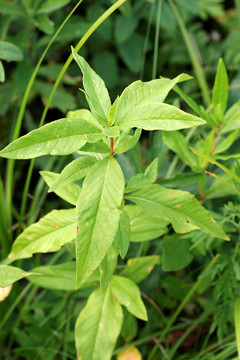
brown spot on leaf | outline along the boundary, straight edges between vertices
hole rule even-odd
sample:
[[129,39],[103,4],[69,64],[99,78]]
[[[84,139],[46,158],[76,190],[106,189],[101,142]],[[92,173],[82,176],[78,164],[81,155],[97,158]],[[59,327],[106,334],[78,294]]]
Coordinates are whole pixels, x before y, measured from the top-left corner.
[[14,256],[11,252],[8,256],[11,260]]
[[58,227],[56,225],[52,223],[51,226],[54,228]]
[[178,204],[174,207],[179,208],[182,206],[179,204]]

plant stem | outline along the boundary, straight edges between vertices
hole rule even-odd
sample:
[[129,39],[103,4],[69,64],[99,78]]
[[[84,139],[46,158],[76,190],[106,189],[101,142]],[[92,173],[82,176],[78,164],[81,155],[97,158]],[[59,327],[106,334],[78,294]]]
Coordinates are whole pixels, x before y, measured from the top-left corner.
[[162,6],[162,0],[158,0],[157,15],[157,19],[155,33],[154,49],[153,62],[152,79],[155,79],[157,75],[157,67],[158,53],[159,41],[160,25]]
[[[168,334],[169,330],[183,309],[188,302],[194,294],[196,290],[200,287],[202,283],[202,279],[200,278],[199,278],[182,301],[172,316],[169,320],[161,335],[150,353],[147,359],[148,360],[152,360],[158,348],[162,341],[166,336]],[[202,274],[209,270],[217,259],[219,257],[215,256],[207,267],[203,272]]]
[[[73,9],[59,27],[55,34],[53,36],[49,43],[45,49],[37,64],[29,81],[22,100],[17,119],[14,131],[12,138],[12,141],[18,138],[20,131],[26,106],[28,101],[31,90],[39,69],[47,52],[54,41],[66,23],[81,3],[84,0],[79,0],[75,7]],[[7,164],[7,175],[6,196],[7,212],[8,228],[12,228],[12,188],[13,184],[14,160],[10,159]],[[27,191],[24,188],[24,196],[23,201],[21,206],[20,219],[22,219],[25,211],[25,208]]]
[[204,102],[206,106],[210,106],[209,105],[211,101],[210,97],[210,93],[208,87],[204,72],[199,60],[196,54],[196,50],[192,40],[182,19],[176,6],[173,1],[174,0],[168,0],[168,1],[176,19],[183,37],[188,52],[196,75],[203,98]]
[[[74,49],[78,52],[92,34],[115,10],[123,4],[127,0],[117,0],[108,10],[104,12],[104,14],[99,17],[88,30],[83,36]],[[62,68],[54,84],[44,109],[43,113],[40,120],[39,127],[41,127],[44,123],[50,104],[59,84],[61,81],[63,76],[74,58],[71,53]],[[30,183],[26,181],[23,194],[24,196],[22,202],[20,214],[22,218],[25,212],[26,204],[26,199]],[[34,162],[33,158],[30,163],[28,172],[27,179],[31,179],[33,168]]]

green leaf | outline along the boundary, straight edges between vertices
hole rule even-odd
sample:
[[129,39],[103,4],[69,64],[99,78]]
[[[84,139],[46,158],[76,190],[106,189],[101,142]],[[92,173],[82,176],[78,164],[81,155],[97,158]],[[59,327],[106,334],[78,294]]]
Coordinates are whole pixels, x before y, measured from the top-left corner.
[[11,2],[9,3],[5,1],[7,0],[0,0],[0,14],[9,15],[14,16],[12,17],[17,17],[26,16],[25,12],[24,12],[23,8],[16,3]]
[[38,129],[32,131],[26,135],[19,138],[0,151],[0,156],[8,158],[23,159],[27,159],[49,154],[50,155],[65,155],[73,153],[82,147],[87,141],[91,141],[91,135],[94,135],[98,137],[101,130],[85,120],[77,118],[70,118],[66,119],[57,120],[43,126]]
[[191,77],[185,74],[182,74],[172,80],[166,78],[154,80],[147,82],[143,82],[139,80],[134,82],[126,88],[125,88],[120,97],[117,106],[115,117],[115,123],[118,125],[122,123],[124,118],[130,113],[133,113],[139,107],[143,107],[147,104],[158,103],[162,103],[166,97],[169,92],[174,86],[178,82],[190,79]]
[[122,43],[125,41],[131,36],[135,29],[138,23],[138,17],[127,17],[120,15],[118,16],[117,16],[115,24],[115,39],[117,43]]
[[83,146],[78,152],[80,154],[85,155],[89,155],[94,156],[98,158],[100,158],[102,157],[98,155],[101,154],[109,154],[110,156],[110,147],[102,140],[97,141],[99,142],[92,143],[88,143]]
[[131,242],[141,242],[151,240],[159,237],[164,234],[168,232],[168,227],[169,221],[162,220],[157,217],[152,216],[144,212],[142,208],[136,205],[127,205],[125,208],[129,216],[130,220],[131,233],[130,238]]
[[174,234],[169,236],[165,236],[161,244],[163,251],[162,262],[162,266],[164,271],[176,271],[182,269],[188,265],[189,265],[193,258],[192,254],[190,253],[189,249],[191,245],[191,239],[185,239],[177,234]]
[[36,26],[42,31],[47,34],[52,34],[54,30],[54,24],[50,19],[49,17],[44,14],[37,16],[34,20]]
[[44,2],[40,8],[38,9],[37,13],[40,14],[47,14],[55,11],[63,7],[69,3],[70,3],[71,0],[46,0],[48,1],[44,1]]
[[187,141],[183,135],[180,132],[174,131],[170,132],[164,132],[163,135],[163,139],[168,148],[177,153],[181,160],[187,164],[189,166],[195,171],[200,169],[199,168],[198,163],[196,158],[189,149],[189,146]]
[[79,110],[69,111],[68,112],[66,118],[70,118],[83,119],[91,123],[97,127],[102,130],[103,127],[92,114],[88,109],[77,109]]
[[0,59],[8,61],[19,61],[23,60],[23,54],[21,50],[15,45],[11,43],[3,41],[0,41]]
[[[38,275],[30,275],[28,279],[32,283],[41,287],[53,290],[75,291],[76,279],[76,262],[69,262],[50,266],[40,266],[30,270]],[[81,288],[95,287],[99,284],[99,280],[100,276],[99,271],[95,271],[88,279]]]
[[136,319],[132,314],[125,310],[124,314],[124,318],[122,327],[121,331],[121,335],[125,341],[125,342],[129,342],[134,339],[137,335],[138,331],[138,324]]
[[90,170],[84,181],[81,193],[77,205],[77,223],[79,227],[77,238],[77,286],[86,279],[101,262],[106,254],[108,249],[114,240],[118,227],[120,219],[120,210],[124,189],[124,178],[120,167],[114,158],[110,157],[96,163]]
[[143,302],[142,301],[140,291],[138,287],[134,282],[127,278],[119,276],[113,276],[111,284],[111,288],[115,297],[116,297],[119,302],[127,308],[127,310],[138,318],[142,320],[147,321],[147,315],[145,306]]
[[126,265],[122,273],[122,274],[136,283],[138,283],[145,279],[151,272],[155,266],[156,265],[160,263],[160,259],[159,255],[151,255],[153,256],[137,257],[128,260]]
[[[68,187],[64,186],[62,187],[60,186],[55,190],[54,191],[59,197],[73,205],[76,205],[78,199],[81,191],[81,187],[79,185],[72,183],[68,183]],[[46,171],[40,171],[40,174],[49,187],[51,187],[58,179],[60,175],[60,174],[52,172]]]
[[127,67],[135,74],[139,73],[141,68],[142,60],[142,53],[144,46],[144,36],[138,33],[134,33],[125,41],[117,44],[119,54],[120,54]]
[[0,82],[4,82],[5,80],[5,73],[3,65],[1,59],[0,62]]
[[144,174],[138,174],[132,177],[129,181],[127,185],[127,192],[131,191],[134,189],[139,189],[144,187],[156,181],[158,174],[158,158],[157,158],[152,161],[152,162],[147,168]]
[[240,299],[239,297],[235,300],[234,305],[234,320],[235,326],[236,342],[238,353],[239,358],[240,356]]
[[[197,155],[203,158],[211,163],[216,165],[220,168],[227,174],[235,180],[240,183],[240,177],[238,176],[223,165],[215,160],[210,156],[205,155],[201,153],[195,149],[191,148],[192,151]],[[237,157],[239,156],[238,154]]]
[[238,129],[234,131],[231,134],[224,138],[218,143],[214,150],[213,155],[215,155],[223,152],[227,150],[233,144],[235,140],[237,135],[238,135],[239,130]]
[[114,243],[113,243],[111,247],[108,250],[103,260],[99,266],[100,270],[100,285],[102,290],[106,289],[108,286],[111,280],[112,276],[117,264],[118,253],[119,253],[117,248]]
[[127,253],[129,247],[130,239],[130,220],[128,214],[124,208],[121,213],[119,225],[118,230],[115,237],[114,242],[117,247],[119,250],[120,255],[122,259],[124,259]]
[[73,57],[77,63],[81,70],[83,74],[83,84],[85,91],[87,95],[87,100],[90,108],[92,112],[97,114],[100,118],[102,124],[108,125],[107,117],[109,110],[111,106],[111,101],[108,92],[102,79],[95,73],[84,59],[84,58],[78,55],[76,51],[72,48]]
[[103,133],[105,136],[114,138],[119,136],[120,135],[120,131],[119,127],[115,126],[111,127],[109,127],[103,128]]
[[64,244],[73,240],[76,236],[76,209],[68,209],[66,210],[54,210],[43,217],[36,223],[30,226],[17,237],[12,247],[11,252],[8,257],[8,263],[12,262],[18,259],[31,257],[35,253],[41,253],[54,252],[60,249]]
[[114,152],[117,154],[123,153],[129,150],[134,147],[137,143],[141,135],[141,129],[136,129],[136,132],[135,130],[134,135],[128,135],[127,133],[123,132],[121,134],[119,138],[118,138],[114,147]]
[[109,288],[102,292],[99,288],[91,294],[86,305],[80,314],[77,320],[75,330],[75,341],[78,355],[78,359],[85,360],[110,360],[117,338],[119,335],[121,328],[123,316],[122,310],[120,305],[113,297],[111,289]]
[[215,79],[212,96],[212,101],[215,108],[216,108],[218,104],[220,104],[223,114],[225,111],[227,106],[228,94],[228,77],[224,63],[222,59],[219,60],[219,61],[217,73]]
[[19,268],[11,266],[5,265],[0,265],[0,287],[3,288],[8,286],[20,279],[21,279],[30,275],[30,273],[28,273]]
[[187,192],[173,189],[168,189],[156,184],[155,184],[134,192],[126,196],[127,199],[132,201],[143,208],[148,214],[157,216],[162,219],[170,221],[174,229],[178,233],[186,233],[194,230],[199,229],[215,237],[228,240],[227,236],[221,228],[211,216],[205,208],[201,206],[201,205],[193,195]]
[[163,130],[170,131],[193,127],[205,124],[205,120],[202,119],[187,113],[173,106],[167,104],[161,103],[143,103],[125,115],[118,124],[119,127],[134,127],[141,128],[147,130]]
[[92,157],[88,156],[84,156],[86,157],[80,157],[74,160],[67,165],[62,171],[57,178],[57,179],[52,185],[49,190],[49,192],[53,191],[58,187],[62,187],[66,186],[69,182],[72,183],[85,177],[90,169],[92,165],[96,163],[96,159]]

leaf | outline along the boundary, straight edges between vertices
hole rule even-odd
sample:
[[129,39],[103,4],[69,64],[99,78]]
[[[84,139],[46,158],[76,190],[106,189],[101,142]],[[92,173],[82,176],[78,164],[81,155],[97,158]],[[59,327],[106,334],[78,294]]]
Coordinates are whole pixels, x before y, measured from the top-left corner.
[[141,242],[151,240],[159,237],[167,232],[168,232],[168,227],[169,221],[161,220],[157,217],[152,216],[144,212],[142,208],[136,205],[127,205],[125,208],[128,213],[130,220],[131,233],[130,238],[131,242]]
[[134,135],[129,135],[126,133],[122,132],[119,138],[118,138],[114,147],[114,152],[117,154],[123,153],[129,150],[134,147],[137,143],[141,135],[141,129],[136,129],[136,132],[135,130]]
[[103,127],[92,114],[88,109],[77,109],[79,110],[69,111],[68,112],[66,118],[72,118],[83,119],[91,123],[97,127],[101,130],[103,129]]
[[198,163],[196,158],[189,149],[189,146],[187,141],[184,136],[180,132],[174,131],[170,132],[164,132],[163,135],[163,139],[168,148],[177,153],[181,160],[187,164],[189,166],[195,171],[197,171],[199,167]]
[[127,253],[129,247],[130,239],[130,220],[128,214],[124,208],[121,213],[119,225],[118,230],[115,237],[114,242],[117,247],[119,250],[120,255],[122,259],[124,259]]
[[70,3],[71,0],[46,0],[38,10],[37,13],[40,14],[48,14],[57,10],[63,7],[69,3]]
[[114,158],[110,157],[98,162],[91,168],[84,181],[81,193],[77,205],[77,223],[79,227],[77,238],[77,286],[87,278],[92,272],[100,264],[114,240],[118,227],[120,219],[120,210],[124,189],[124,178],[120,167]]
[[31,225],[17,237],[12,247],[11,252],[8,257],[8,262],[12,262],[18,259],[31,257],[35,253],[39,253],[54,252],[60,249],[64,244],[73,240],[76,236],[76,209],[68,209],[66,210],[54,210],[52,211],[42,218],[36,223]]
[[202,154],[198,151],[196,149],[190,148],[193,152],[194,153],[199,156],[203,158],[211,163],[216,165],[220,168],[227,174],[232,177],[232,178],[238,182],[240,182],[240,177],[239,177],[234,173],[228,169],[223,165],[218,162],[211,157],[206,155]]
[[[67,262],[61,264],[49,266],[40,266],[33,269],[32,268],[32,272],[37,273],[37,275],[30,275],[28,279],[32,283],[41,287],[53,290],[75,291],[76,279],[76,262]],[[99,271],[95,271],[88,279],[81,288],[95,287],[98,285],[100,276]]]
[[136,108],[125,115],[118,124],[119,127],[134,127],[141,128],[145,130],[163,130],[170,131],[193,127],[205,124],[205,120],[201,119],[197,117],[187,113],[173,106],[167,104],[154,102],[156,103],[150,103],[142,104],[136,107]]
[[137,336],[138,330],[138,324],[136,318],[130,313],[126,310],[124,312],[124,318],[122,327],[121,331],[121,335],[123,338],[125,342],[129,342]]
[[108,125],[107,117],[109,110],[111,106],[111,101],[107,90],[103,81],[91,68],[84,59],[84,58],[78,55],[76,51],[72,47],[72,53],[74,58],[81,70],[83,74],[83,85],[87,95],[87,100],[90,108],[92,112],[97,114],[100,118],[102,124]]
[[78,359],[85,360],[110,360],[116,341],[121,329],[123,315],[120,304],[115,300],[109,287],[107,290],[103,291],[99,289],[95,290],[90,296],[84,309],[81,311],[76,323],[75,330],[75,341],[78,355]]
[[62,171],[57,178],[57,179],[51,186],[49,190],[49,192],[53,191],[58,187],[63,187],[67,185],[70,181],[72,183],[85,177],[90,169],[92,165],[96,163],[96,159],[92,157],[88,156],[84,156],[86,157],[80,157],[74,160],[67,165]]
[[137,257],[128,260],[126,265],[122,273],[122,274],[136,283],[138,283],[145,279],[151,272],[155,266],[156,265],[160,263],[160,259],[159,255],[151,255],[153,256]]
[[43,126],[38,129],[34,130],[14,141],[2,150],[0,152],[0,156],[8,158],[23,159],[27,159],[49,154],[50,155],[67,155],[72,153],[81,148],[86,142],[91,140],[91,135],[99,136],[101,130],[85,120],[77,118],[69,118],[67,119],[63,119],[57,120]]
[[112,276],[117,264],[118,252],[118,250],[115,244],[113,243],[111,247],[108,250],[103,260],[99,266],[100,270],[100,285],[102,290],[106,289],[108,286],[111,280]]
[[138,287],[134,282],[127,278],[119,276],[113,276],[111,284],[111,288],[112,290],[114,295],[120,303],[126,307],[128,311],[138,318],[142,320],[147,321],[147,315],[144,303],[142,301],[140,291]]
[[111,127],[109,127],[103,128],[103,133],[105,136],[115,138],[119,136],[120,135],[120,131],[119,127],[115,126]]
[[141,68],[142,60],[142,53],[144,46],[144,36],[138,33],[134,33],[125,41],[117,44],[119,54],[120,54],[127,67],[135,74],[139,73]]
[[182,269],[188,265],[189,265],[193,258],[193,257],[189,250],[191,243],[190,239],[185,239],[177,234],[174,234],[169,236],[165,236],[161,244],[163,250],[162,265],[164,271],[176,271]]
[[228,94],[228,77],[224,63],[222,59],[220,59],[219,62],[217,72],[215,79],[212,96],[212,101],[215,108],[216,108],[218,104],[220,104],[223,114],[225,111],[227,106]]
[[0,82],[4,82],[5,80],[5,73],[3,65],[1,59],[0,62]]
[[[73,205],[76,205],[79,196],[81,191],[81,187],[79,185],[72,183],[68,183],[68,186],[59,187],[55,190],[54,191],[59,197]],[[46,171],[40,171],[40,174],[49,187],[51,187],[57,180],[60,174],[52,172]]]
[[238,353],[239,358],[240,356],[240,299],[239,297],[235,300],[234,305],[234,319],[235,327],[236,341]]
[[130,200],[143,208],[148,214],[157,216],[162,219],[170,221],[174,229],[178,233],[186,233],[194,230],[199,229],[215,237],[228,240],[227,236],[221,228],[211,216],[205,208],[201,206],[195,197],[191,194],[185,191],[169,189],[163,187],[157,184],[153,184],[143,189],[134,192],[126,196],[126,199]]
[[138,22],[138,18],[136,17],[127,17],[120,15],[118,16],[117,16],[115,24],[115,39],[117,43],[122,43],[128,39],[132,34],[137,26]]
[[38,16],[34,19],[34,21],[36,26],[42,31],[47,34],[52,34],[54,30],[54,24],[47,15],[43,14]]
[[156,181],[158,173],[158,158],[157,158],[152,161],[152,162],[147,168],[144,174],[138,174],[132,177],[129,181],[127,185],[127,192],[131,191],[134,189],[139,189],[144,187]]
[[23,60],[23,54],[21,50],[17,46],[12,43],[3,41],[0,41],[0,59],[8,61],[19,61]]
[[214,150],[213,154],[215,155],[221,153],[225,151],[233,144],[235,140],[237,135],[238,135],[239,130],[238,129],[234,131],[229,135],[225,138],[223,138],[221,142],[217,144],[217,145]]
[[172,80],[164,78],[154,80],[147,82],[143,82],[139,80],[134,82],[124,89],[119,99],[117,106],[115,117],[115,122],[117,126],[121,123],[128,113],[131,113],[135,111],[137,107],[152,103],[162,103],[166,97],[169,92],[174,86],[178,82],[190,79],[191,77],[185,74],[182,74]]
[[6,2],[6,0],[0,0],[0,14],[10,15],[14,17],[17,17],[26,16],[26,15],[22,7],[17,4],[12,2],[10,3]]
[[11,266],[5,265],[0,265],[0,287],[3,288],[8,286],[20,279],[21,279],[30,275],[30,273],[28,273],[19,268]]

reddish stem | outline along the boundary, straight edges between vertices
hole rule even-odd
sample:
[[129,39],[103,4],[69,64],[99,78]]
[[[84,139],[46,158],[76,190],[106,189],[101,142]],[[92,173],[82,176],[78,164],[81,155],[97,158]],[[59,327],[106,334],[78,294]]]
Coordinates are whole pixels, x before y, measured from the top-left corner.
[[112,138],[111,137],[110,142],[111,156],[114,154],[114,149],[113,151],[114,145],[114,139]]

